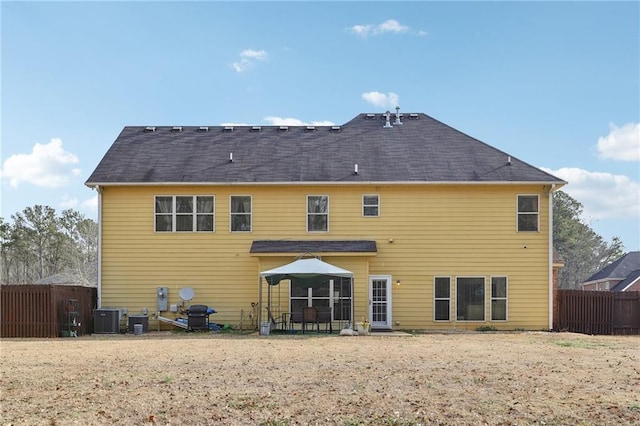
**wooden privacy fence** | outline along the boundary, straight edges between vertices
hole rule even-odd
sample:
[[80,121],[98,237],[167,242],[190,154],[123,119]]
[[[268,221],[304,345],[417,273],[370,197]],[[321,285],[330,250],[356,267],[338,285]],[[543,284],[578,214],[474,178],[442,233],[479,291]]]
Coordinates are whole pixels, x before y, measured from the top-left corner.
[[97,289],[93,287],[62,285],[0,285],[0,337],[57,337],[62,335],[65,305],[68,300],[77,300],[80,326],[76,327],[78,335],[91,333],[93,329],[92,315],[97,299]]
[[621,292],[599,291],[569,290],[557,290],[558,317],[558,330],[589,334],[609,335],[618,334],[640,334],[640,292]]

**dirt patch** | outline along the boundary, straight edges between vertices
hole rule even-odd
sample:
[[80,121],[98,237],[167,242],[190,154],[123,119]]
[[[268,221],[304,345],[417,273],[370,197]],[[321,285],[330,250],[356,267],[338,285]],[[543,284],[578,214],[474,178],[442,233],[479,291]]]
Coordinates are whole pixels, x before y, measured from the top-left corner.
[[322,424],[337,425],[382,424],[392,425],[435,424],[639,424],[640,416],[640,336],[591,336],[563,333],[522,333],[425,334],[406,337],[386,336],[236,336],[204,334],[147,334],[140,336],[88,337],[46,340],[5,340],[1,341],[0,423],[4,425],[57,425],[78,424],[162,425],[251,424],[274,425]]

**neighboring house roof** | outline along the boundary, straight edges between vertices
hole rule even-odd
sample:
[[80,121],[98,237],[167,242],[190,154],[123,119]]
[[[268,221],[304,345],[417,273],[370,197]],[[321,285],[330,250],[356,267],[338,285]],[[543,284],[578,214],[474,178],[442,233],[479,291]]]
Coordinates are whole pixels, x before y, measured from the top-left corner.
[[316,253],[329,252],[344,253],[348,252],[371,253],[376,253],[377,249],[376,242],[369,240],[296,240],[254,240],[250,249],[250,253],[292,253],[296,252],[305,253]]
[[[532,182],[562,185],[566,182],[463,133],[424,114],[402,114],[403,124],[385,128],[386,118],[381,114],[360,114],[342,126],[219,126],[211,127],[189,126],[125,127],[87,181],[88,186],[100,185],[210,183],[350,183],[373,182],[429,182],[433,183]],[[393,113],[391,123],[396,119]]]
[[614,286],[610,291],[626,291],[626,289],[636,283],[640,278],[640,269],[632,271],[625,279]]
[[617,260],[613,262],[593,275],[583,282],[583,285],[604,280],[624,280],[633,272],[640,269],[640,251],[636,251],[632,252],[629,252]]

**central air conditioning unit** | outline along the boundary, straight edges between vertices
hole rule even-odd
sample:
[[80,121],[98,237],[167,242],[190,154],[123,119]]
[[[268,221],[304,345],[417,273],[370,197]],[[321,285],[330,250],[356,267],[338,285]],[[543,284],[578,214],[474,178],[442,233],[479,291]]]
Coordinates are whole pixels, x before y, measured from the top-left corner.
[[120,313],[119,309],[96,309],[94,312],[94,333],[99,334],[118,334],[120,331]]

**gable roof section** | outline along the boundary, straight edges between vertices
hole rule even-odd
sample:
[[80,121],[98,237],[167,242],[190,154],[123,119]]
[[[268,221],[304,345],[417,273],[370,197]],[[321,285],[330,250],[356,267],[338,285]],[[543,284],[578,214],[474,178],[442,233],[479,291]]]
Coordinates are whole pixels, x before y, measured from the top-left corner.
[[410,183],[503,182],[531,182],[565,184],[560,179],[450,127],[424,114],[403,114],[403,125],[384,128],[385,121],[381,114],[360,114],[342,126],[225,126],[205,127],[195,126],[125,127],[86,182],[89,186],[104,185],[171,184],[193,183],[197,184],[321,183],[402,182]]
[[623,280],[629,276],[634,271],[640,269],[640,251],[635,251],[633,252],[629,252],[620,258],[594,274],[582,283],[585,284],[605,280],[618,279]]
[[625,279],[614,286],[610,291],[625,291],[631,286],[639,280],[640,280],[640,269],[632,271]]

